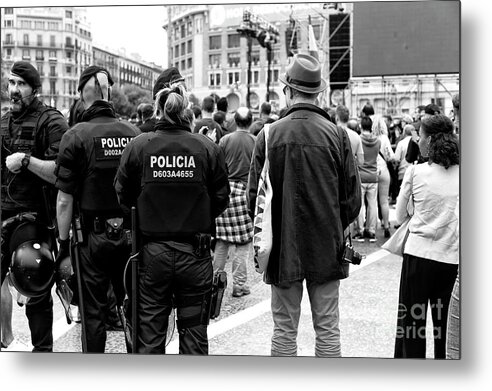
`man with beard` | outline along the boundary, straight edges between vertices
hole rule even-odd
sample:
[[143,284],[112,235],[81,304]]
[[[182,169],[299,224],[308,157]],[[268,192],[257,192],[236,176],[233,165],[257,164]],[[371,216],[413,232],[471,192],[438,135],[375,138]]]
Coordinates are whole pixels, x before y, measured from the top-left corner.
[[82,284],[81,290],[84,304],[82,309],[82,346],[84,352],[104,353],[106,341],[106,327],[109,302],[107,293],[111,282],[116,296],[117,305],[121,306],[124,298],[123,271],[130,252],[123,226],[123,212],[120,207],[113,186],[113,182],[121,155],[127,143],[140,132],[136,126],[126,121],[119,121],[110,100],[112,79],[107,69],[97,66],[88,66],[80,76],[78,90],[85,109],[79,123],[66,132],[61,141],[56,170],[58,194],[57,201],[57,217],[59,233],[60,250],[58,258],[62,259],[68,255],[70,246],[69,232],[73,213],[81,219],[83,240],[79,245],[80,273]]
[[[43,203],[42,186],[55,183],[55,163],[61,138],[69,126],[60,112],[43,104],[37,97],[41,87],[39,72],[27,61],[18,61],[13,64],[8,79],[8,93],[10,100],[10,109],[1,119],[1,208],[2,229],[1,234],[1,281],[2,285],[1,300],[2,348],[17,349],[12,345],[13,337],[11,330],[12,300],[7,285],[3,284],[9,269],[9,264],[13,251],[10,247],[11,236],[22,221],[22,216],[30,215],[43,224],[47,224],[50,216],[46,216]],[[53,319],[53,302],[50,291],[41,296],[29,299],[26,305],[26,312],[29,322],[33,351],[52,351],[53,347],[52,325]]]

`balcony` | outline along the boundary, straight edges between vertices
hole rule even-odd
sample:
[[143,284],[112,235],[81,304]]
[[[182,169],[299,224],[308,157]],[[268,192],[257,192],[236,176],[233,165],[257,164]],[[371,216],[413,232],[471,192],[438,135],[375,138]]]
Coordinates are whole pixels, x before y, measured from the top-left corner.
[[7,47],[11,47],[15,46],[15,42],[10,40],[8,41],[2,41],[2,46]]
[[51,78],[56,78],[59,76],[55,73],[51,73],[50,71],[49,76]]
[[35,57],[36,61],[44,61],[45,57],[44,59],[44,56],[37,56]]
[[66,43],[65,46],[66,49],[70,49],[71,50],[75,49],[75,45],[72,43]]
[[57,62],[58,60],[58,58],[56,57],[49,57],[49,61],[52,62]]
[[22,60],[30,61],[31,60],[31,56],[29,55],[25,56],[22,56]]

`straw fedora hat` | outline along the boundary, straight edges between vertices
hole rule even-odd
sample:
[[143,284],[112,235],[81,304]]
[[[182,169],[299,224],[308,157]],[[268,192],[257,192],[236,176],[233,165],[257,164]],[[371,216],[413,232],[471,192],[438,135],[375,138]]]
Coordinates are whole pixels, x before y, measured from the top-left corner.
[[294,89],[305,93],[314,94],[324,91],[327,87],[327,83],[321,76],[321,65],[317,59],[307,54],[296,54],[293,58],[292,62],[286,69],[285,76],[279,76],[279,80],[286,85]]

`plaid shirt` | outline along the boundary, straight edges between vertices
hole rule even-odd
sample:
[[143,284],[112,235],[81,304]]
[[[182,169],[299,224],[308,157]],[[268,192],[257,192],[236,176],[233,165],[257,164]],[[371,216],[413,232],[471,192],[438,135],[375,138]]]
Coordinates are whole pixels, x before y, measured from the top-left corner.
[[230,185],[231,189],[229,206],[221,215],[216,218],[216,238],[230,243],[243,244],[252,240],[253,232],[253,224],[248,213],[248,207],[246,197],[246,187],[242,182],[236,181],[230,181]]

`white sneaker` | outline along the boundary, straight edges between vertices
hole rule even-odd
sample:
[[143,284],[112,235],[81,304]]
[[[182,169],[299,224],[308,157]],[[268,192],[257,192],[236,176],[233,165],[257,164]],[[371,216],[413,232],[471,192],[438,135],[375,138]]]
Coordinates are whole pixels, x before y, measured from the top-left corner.
[[14,340],[5,348],[1,348],[2,351],[23,352],[31,352],[33,348],[33,347],[28,345],[21,341],[14,338]]

